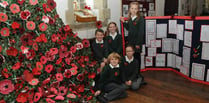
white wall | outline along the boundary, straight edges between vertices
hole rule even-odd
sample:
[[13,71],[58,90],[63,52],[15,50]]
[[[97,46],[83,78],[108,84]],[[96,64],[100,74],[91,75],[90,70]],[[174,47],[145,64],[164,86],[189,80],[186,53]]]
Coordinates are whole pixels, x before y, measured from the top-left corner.
[[66,11],[68,8],[68,0],[55,0],[56,4],[56,8],[58,13],[60,17],[60,19],[61,17],[63,21],[66,25]]
[[156,7],[155,5],[156,12],[156,16],[164,16],[165,0],[155,0],[155,3]]

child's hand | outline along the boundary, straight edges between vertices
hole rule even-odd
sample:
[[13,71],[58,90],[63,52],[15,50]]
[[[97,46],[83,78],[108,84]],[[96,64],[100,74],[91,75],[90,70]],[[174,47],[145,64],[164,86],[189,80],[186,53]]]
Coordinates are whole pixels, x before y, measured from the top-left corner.
[[103,59],[104,63],[107,63],[107,59],[105,58]]
[[127,18],[125,17],[120,17],[120,20],[123,22],[127,21]]
[[100,95],[101,91],[99,90],[97,90],[94,95],[96,96]]

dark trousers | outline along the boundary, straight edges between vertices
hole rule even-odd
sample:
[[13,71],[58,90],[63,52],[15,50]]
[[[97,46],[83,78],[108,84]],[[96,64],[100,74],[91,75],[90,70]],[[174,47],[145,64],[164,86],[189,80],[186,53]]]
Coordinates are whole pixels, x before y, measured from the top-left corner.
[[141,74],[140,70],[141,66],[141,53],[139,52],[135,52],[134,55],[134,59],[135,57],[138,61],[139,67],[139,73],[140,77],[142,77],[142,81],[144,81],[144,78]]
[[123,98],[127,97],[127,93],[125,92],[126,88],[121,84],[122,85],[115,83],[108,83],[108,84],[104,86],[105,93],[106,91],[107,93],[103,96],[107,99],[109,100],[107,101],[115,100],[116,99]]

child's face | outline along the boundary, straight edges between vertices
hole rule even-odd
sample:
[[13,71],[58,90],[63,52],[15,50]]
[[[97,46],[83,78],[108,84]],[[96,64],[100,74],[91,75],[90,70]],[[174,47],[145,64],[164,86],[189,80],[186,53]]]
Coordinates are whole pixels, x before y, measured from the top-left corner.
[[133,57],[134,53],[134,49],[133,51],[132,47],[126,47],[126,56],[131,57]]
[[115,24],[110,24],[108,30],[109,28],[110,33],[115,33],[116,32],[116,28]]
[[138,11],[138,5],[136,5],[132,4],[131,6],[130,4],[130,9],[129,9],[132,16],[136,16]]
[[116,58],[111,58],[110,60],[110,64],[114,67],[115,67],[119,64],[119,60]]
[[101,32],[97,32],[95,36],[98,41],[102,41],[104,37],[104,34]]

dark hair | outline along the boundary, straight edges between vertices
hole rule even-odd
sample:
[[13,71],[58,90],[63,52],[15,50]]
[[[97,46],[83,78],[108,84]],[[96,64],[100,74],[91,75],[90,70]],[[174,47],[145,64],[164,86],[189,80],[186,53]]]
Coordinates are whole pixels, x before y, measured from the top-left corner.
[[135,52],[135,47],[133,45],[129,44],[128,45],[127,43],[126,48],[129,47],[131,47]]
[[104,34],[104,31],[101,29],[97,29],[95,32],[95,34],[96,36],[97,32],[100,32]]
[[110,25],[113,24],[116,26],[116,32],[119,33],[119,31],[116,23],[114,22],[110,22],[107,27],[106,34],[106,36],[109,35],[110,31],[109,30]]

